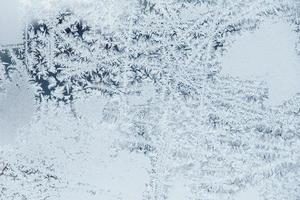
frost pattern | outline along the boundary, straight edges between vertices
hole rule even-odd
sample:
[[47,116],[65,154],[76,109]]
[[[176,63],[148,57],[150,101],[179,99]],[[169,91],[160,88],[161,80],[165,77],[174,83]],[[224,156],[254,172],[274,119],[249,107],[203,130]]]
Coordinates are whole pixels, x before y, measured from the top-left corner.
[[222,69],[220,58],[228,50],[238,35],[258,29],[264,20],[272,18],[285,20],[293,26],[299,36],[299,20],[296,3],[292,1],[268,0],[226,1],[149,0],[121,1],[121,8],[113,1],[43,1],[34,1],[24,1],[27,17],[38,16],[27,23],[24,32],[24,44],[18,53],[10,49],[12,61],[6,66],[1,66],[0,77],[1,85],[8,68],[16,71],[19,65],[25,67],[35,93],[37,106],[33,121],[19,131],[19,139],[15,146],[2,148],[0,152],[0,198],[9,200],[76,199],[132,199],[158,200],[180,198],[174,193],[180,190],[182,199],[201,200],[234,199],[235,193],[253,186],[257,187],[262,199],[295,200],[300,198],[299,176],[300,154],[300,96],[297,94],[278,107],[267,105],[268,89],[265,83],[253,80],[245,80],[219,74]]

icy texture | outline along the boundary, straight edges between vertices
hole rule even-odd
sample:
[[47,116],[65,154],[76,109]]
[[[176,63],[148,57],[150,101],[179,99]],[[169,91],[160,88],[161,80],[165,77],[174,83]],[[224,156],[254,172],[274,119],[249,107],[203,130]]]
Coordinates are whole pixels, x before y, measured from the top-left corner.
[[[294,90],[275,106],[269,103],[273,93],[267,79],[246,78],[237,73],[224,75],[229,58],[238,61],[233,54],[240,39],[249,35],[263,34],[273,28],[282,44],[279,49],[285,59],[294,51],[292,62],[300,52],[299,41],[285,37],[293,34],[299,39],[300,24],[295,1],[268,0],[226,1],[145,0],[116,2],[111,0],[95,1],[24,0],[24,7],[28,21],[25,28],[24,45],[19,51],[9,48],[11,62],[2,67],[3,81],[12,84],[8,76],[19,68],[25,68],[35,95],[36,109],[29,123],[18,130],[18,136],[12,145],[1,146],[0,157],[0,199],[15,200],[74,200],[216,200],[232,200],[245,198],[275,200],[298,200],[300,192],[300,139],[300,96]],[[297,71],[286,66],[287,71],[281,72],[286,76],[294,72],[291,81]],[[291,27],[291,30],[282,30],[284,34],[278,33],[283,27]],[[247,40],[255,45],[257,38]]]

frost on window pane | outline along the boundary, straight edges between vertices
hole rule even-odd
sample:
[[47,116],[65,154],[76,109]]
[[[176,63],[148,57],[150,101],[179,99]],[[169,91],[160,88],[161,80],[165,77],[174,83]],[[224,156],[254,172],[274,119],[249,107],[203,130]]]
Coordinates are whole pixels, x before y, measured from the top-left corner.
[[0,46],[0,199],[19,200],[29,199],[34,200],[91,200],[95,199],[114,200],[192,200],[247,199],[298,200],[300,192],[299,182],[300,120],[299,71],[300,61],[300,24],[298,4],[292,1],[271,0],[227,1],[174,0],[21,0],[23,19],[22,43]]

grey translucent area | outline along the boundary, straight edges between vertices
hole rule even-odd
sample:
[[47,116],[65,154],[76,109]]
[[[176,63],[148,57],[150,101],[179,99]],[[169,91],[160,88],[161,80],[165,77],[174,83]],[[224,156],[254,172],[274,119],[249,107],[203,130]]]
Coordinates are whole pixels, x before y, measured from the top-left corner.
[[300,92],[300,82],[299,78],[300,74],[300,57],[295,49],[295,45],[298,40],[298,36],[291,26],[286,22],[282,20],[278,21],[272,20],[268,20],[261,25],[262,27],[252,33],[246,33],[236,39],[233,45],[224,56],[222,66],[222,73],[225,74],[238,77],[245,79],[256,80],[266,83],[269,90],[269,103],[274,106],[280,105],[285,101]]
[[1,15],[0,20],[0,28],[1,26],[0,33],[0,45],[14,44],[22,42],[22,38],[23,26],[24,19],[22,19],[21,8],[21,0],[1,0],[0,5],[0,11]]
[[26,72],[15,72],[11,74],[11,81],[7,80],[3,83],[4,89],[0,94],[0,141],[1,145],[14,145],[15,140],[18,135],[18,130],[22,128],[27,125],[31,120],[35,111],[35,101],[34,92],[32,86],[29,82],[29,80],[26,76]]

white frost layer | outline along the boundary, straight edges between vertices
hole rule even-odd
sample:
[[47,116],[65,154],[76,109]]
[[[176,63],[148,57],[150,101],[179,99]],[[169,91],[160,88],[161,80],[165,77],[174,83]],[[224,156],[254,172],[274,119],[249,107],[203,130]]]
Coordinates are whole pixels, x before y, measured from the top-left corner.
[[99,124],[103,121],[103,110],[106,104],[108,103],[109,99],[104,97],[98,96],[91,96],[81,100],[77,100],[74,104],[75,109],[78,114],[90,122],[96,123],[100,123]]
[[[86,170],[80,168],[83,164],[69,166],[70,176],[68,176],[69,180],[75,183],[80,182],[88,183],[88,187],[80,187],[75,190],[71,187],[65,189],[61,194],[60,200],[72,199],[73,200],[81,200],[85,199],[90,200],[97,200],[101,199],[106,200],[113,200],[117,199],[128,200],[139,200],[143,199],[144,192],[146,191],[146,185],[149,181],[149,176],[146,168],[150,168],[147,158],[142,155],[134,154],[136,153],[121,152],[116,158],[106,157],[101,154],[98,157],[102,156],[103,161],[99,163],[95,162],[85,166]],[[87,192],[89,187],[94,189],[93,195]],[[79,168],[75,169],[77,165]]]
[[261,200],[264,198],[260,197],[259,192],[257,188],[253,187],[254,188],[248,188],[245,190],[243,190],[236,194],[235,198],[233,199],[236,200]]
[[232,47],[224,58],[223,61],[223,73],[228,75],[240,77],[244,79],[254,79],[252,78],[263,80],[267,82],[269,89],[269,98],[270,104],[274,106],[279,105],[285,100],[286,100],[300,91],[300,57],[296,55],[295,44],[297,40],[297,36],[295,32],[293,32],[289,24],[283,21],[276,22],[272,21],[267,21],[261,25],[261,28],[253,33],[244,34]]
[[29,123],[33,115],[35,110],[35,106],[34,93],[32,88],[26,79],[26,78],[22,77],[18,74],[15,74],[12,78],[12,82],[9,82],[5,88],[6,92],[0,95],[0,145],[12,144],[17,135],[18,130]]
[[[129,151],[122,148],[124,138],[116,126],[103,123],[94,124],[88,123],[83,120],[74,118],[66,106],[56,107],[48,104],[49,108],[47,112],[45,110],[38,120],[32,122],[28,129],[25,129],[23,135],[26,136],[19,147],[22,153],[27,155],[32,159],[38,159],[47,158],[48,161],[52,163],[55,169],[55,174],[61,179],[59,183],[54,183],[58,190],[58,197],[55,197],[56,193],[50,194],[50,199],[63,200],[142,200],[147,188],[146,184],[150,182],[150,178],[148,172],[151,168],[150,160],[143,154]],[[21,187],[28,193],[26,190],[35,189],[33,188]]]
[[172,200],[184,200],[189,199],[190,195],[190,191],[188,187],[185,185],[185,181],[184,178],[180,177],[176,177],[175,181],[174,181],[172,186],[171,187],[169,191],[169,199]]

